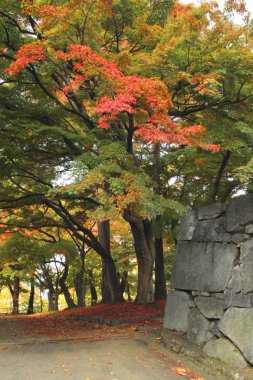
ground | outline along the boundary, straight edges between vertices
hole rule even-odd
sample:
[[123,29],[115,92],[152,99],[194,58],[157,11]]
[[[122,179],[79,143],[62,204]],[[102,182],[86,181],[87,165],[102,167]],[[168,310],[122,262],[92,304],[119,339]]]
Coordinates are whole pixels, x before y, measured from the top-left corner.
[[78,308],[60,312],[27,316],[0,316],[0,368],[1,378],[5,380],[59,380],[67,379],[80,380],[181,380],[185,379],[198,380],[213,380],[214,378],[191,370],[184,364],[162,349],[161,339],[159,334],[162,324],[162,317],[164,304],[160,302],[151,306],[143,306],[125,303],[118,305],[100,305],[90,308]]

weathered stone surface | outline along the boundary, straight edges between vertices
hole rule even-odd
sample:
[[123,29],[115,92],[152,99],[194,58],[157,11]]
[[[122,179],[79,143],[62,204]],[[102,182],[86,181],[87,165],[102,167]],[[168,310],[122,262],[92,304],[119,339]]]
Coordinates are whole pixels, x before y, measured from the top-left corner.
[[192,211],[185,215],[181,217],[180,221],[179,240],[192,240],[193,235],[198,219],[197,212]]
[[203,207],[199,210],[198,215],[199,220],[209,219],[213,219],[218,217],[225,212],[226,206],[226,205],[227,204],[218,202],[210,205]]
[[251,239],[244,243],[241,248],[240,265],[240,270],[242,281],[242,291],[245,295],[246,294],[253,291],[253,243],[253,239]]
[[236,233],[231,235],[231,241],[235,243],[236,244],[238,244],[246,241],[250,239],[251,239],[251,235],[242,233]]
[[227,293],[225,294],[224,303],[224,309],[227,309],[232,306],[236,307],[247,308],[252,307],[253,296],[252,295],[236,294],[231,293]]
[[220,319],[224,311],[223,308],[223,300],[218,299],[213,297],[195,297],[194,301],[199,311],[207,318],[214,319]]
[[188,329],[187,334],[187,338],[192,342],[198,344],[202,344],[206,342],[213,337],[213,335],[209,330],[210,322],[199,312],[197,308],[195,308],[190,310],[189,316]]
[[225,313],[220,322],[218,326],[219,330],[233,342],[239,349],[247,360],[253,365],[253,308],[240,308],[230,307]]
[[197,296],[210,297],[210,292],[202,291],[192,291],[192,296]]
[[228,206],[225,215],[225,221],[226,231],[231,232],[244,232],[245,228],[245,225],[253,223],[253,194],[247,194],[249,195],[244,195],[233,199]]
[[224,293],[212,293],[211,295],[216,298],[222,300],[224,299]]
[[164,321],[164,328],[172,330],[180,331],[181,332],[186,333],[188,328],[188,321],[189,307],[188,305],[191,298],[189,294],[185,292],[179,291],[170,291],[167,296],[165,312]]
[[219,339],[212,339],[208,341],[205,345],[203,349],[206,354],[211,357],[219,359],[224,362],[238,368],[244,368],[248,366],[247,362],[241,353],[228,339],[221,338]]
[[224,336],[218,328],[218,321],[212,321],[209,326],[209,332],[211,332],[214,336],[219,337],[219,338],[224,337]]
[[234,267],[232,271],[231,277],[228,283],[227,288],[231,293],[237,293],[241,292],[242,288],[242,281],[241,270],[239,265],[238,265]]
[[230,234],[225,232],[224,227],[222,220],[218,219],[215,219],[211,220],[205,220],[199,221],[196,225],[193,235],[192,240],[196,241],[217,242],[230,242],[231,240],[231,236]]
[[193,242],[179,241],[177,245],[177,249],[174,263],[172,271],[171,284],[171,288],[185,290],[195,290],[213,292],[219,292],[224,291],[230,277],[234,260],[237,254],[237,249],[234,244],[230,244],[198,242]]
[[248,234],[253,234],[253,224],[249,224],[251,225],[247,225],[245,229],[245,233]]

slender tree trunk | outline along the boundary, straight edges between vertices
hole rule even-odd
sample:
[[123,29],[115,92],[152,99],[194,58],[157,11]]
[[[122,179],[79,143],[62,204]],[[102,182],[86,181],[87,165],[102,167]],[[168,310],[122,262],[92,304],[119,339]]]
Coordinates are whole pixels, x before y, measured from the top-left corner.
[[[156,222],[159,227],[159,235],[155,239],[155,299],[158,300],[162,299],[166,299],[166,286],[164,266],[164,259],[163,244],[162,233],[161,216],[156,216]],[[158,141],[154,146],[154,171],[153,176],[155,183],[155,191],[158,196],[161,192],[161,172],[162,168],[161,155],[161,145]]]
[[91,305],[97,304],[97,299],[98,299],[96,290],[95,286],[94,279],[93,271],[91,270],[88,271],[89,277],[89,282],[91,297]]
[[230,158],[232,153],[230,150],[227,150],[223,155],[223,159],[218,170],[213,186],[213,190],[212,199],[214,203],[215,201],[216,203],[219,190],[220,185],[222,178],[222,176]]
[[69,308],[73,308],[77,306],[76,305],[73,300],[67,287],[66,284],[67,276],[68,278],[69,267],[67,263],[65,263],[63,274],[59,279],[59,284],[61,289],[63,293],[67,304]]
[[164,265],[163,241],[163,239],[161,238],[156,238],[155,241],[155,248],[156,252],[155,257],[155,300],[159,300],[166,299],[167,295],[166,286],[165,276]]
[[115,264],[110,252],[110,223],[108,219],[104,221],[98,221],[98,231],[100,244],[101,244],[108,254],[108,256],[102,258],[102,279],[101,283],[102,299],[101,303],[115,303],[123,301],[122,297],[120,293],[120,288],[117,276]]
[[17,315],[15,314],[19,314],[19,303],[20,285],[20,278],[15,276],[13,280],[13,286],[9,285],[9,287],[12,297],[12,314]]
[[126,292],[128,297],[128,301],[131,302],[131,298],[130,289],[128,281],[128,273],[127,271],[123,271],[121,279],[121,283],[120,286],[122,298],[123,298],[123,294]]
[[128,213],[125,213],[124,217],[130,224],[134,240],[134,245],[137,258],[138,268],[138,279],[137,294],[135,302],[140,303],[147,303],[153,301],[153,289],[152,280],[153,268],[155,256],[155,251],[154,240],[152,232],[152,225],[150,221],[141,219]]
[[85,271],[85,252],[83,248],[79,253],[81,261],[81,268],[76,277],[74,281],[75,285],[75,289],[77,297],[77,305],[80,307],[84,307],[85,305],[85,294],[86,290]]
[[34,279],[32,276],[31,279],[30,292],[28,304],[27,314],[33,314],[34,312],[34,304],[35,290]]

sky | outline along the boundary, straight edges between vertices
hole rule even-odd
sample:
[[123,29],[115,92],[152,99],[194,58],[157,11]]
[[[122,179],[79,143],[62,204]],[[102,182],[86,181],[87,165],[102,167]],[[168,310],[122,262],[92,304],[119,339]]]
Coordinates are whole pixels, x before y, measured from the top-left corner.
[[[245,1],[246,5],[248,11],[249,10],[252,14],[253,16],[253,1],[251,0],[247,0]],[[188,2],[198,3],[198,1],[196,0],[181,0],[182,3],[190,3]],[[221,6],[222,7],[224,3],[224,0],[216,0]]]

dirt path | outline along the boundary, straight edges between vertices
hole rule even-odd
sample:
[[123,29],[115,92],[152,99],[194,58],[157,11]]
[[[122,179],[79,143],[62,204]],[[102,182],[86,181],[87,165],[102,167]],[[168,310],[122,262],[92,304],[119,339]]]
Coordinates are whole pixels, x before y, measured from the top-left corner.
[[180,375],[175,374],[172,369],[175,365],[175,363],[157,355],[146,343],[140,340],[125,338],[118,338],[118,339],[76,341],[70,342],[52,342],[29,344],[9,347],[8,350],[2,350],[0,357],[0,368],[1,378],[5,380],[43,380],[47,379],[58,380],[68,379],[79,380],[151,380],[159,379],[174,380],[183,379]]
[[159,340],[150,334],[137,332],[135,327],[126,327],[118,326],[112,327],[103,325],[86,323],[71,316],[62,314],[55,315],[7,317],[7,316],[0,317],[0,380],[62,380],[66,379],[81,380],[181,380],[185,379],[196,380],[215,380],[211,377],[193,372],[181,363],[159,349]]

